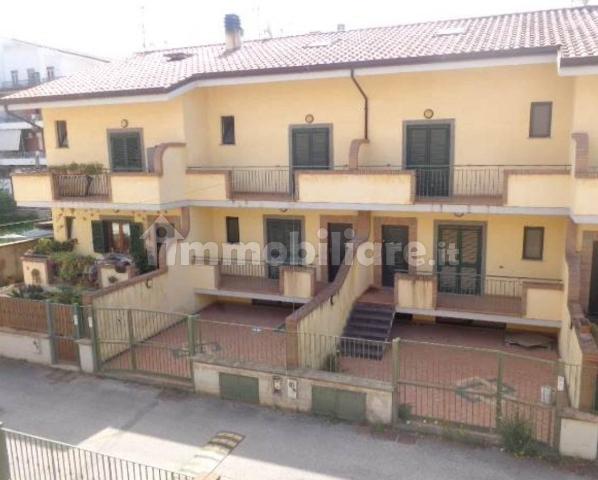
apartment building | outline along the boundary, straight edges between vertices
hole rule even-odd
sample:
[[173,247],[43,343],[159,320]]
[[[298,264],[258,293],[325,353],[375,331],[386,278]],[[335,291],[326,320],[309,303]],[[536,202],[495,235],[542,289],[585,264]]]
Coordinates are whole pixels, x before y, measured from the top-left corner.
[[[73,74],[80,70],[107,63],[106,60],[76,52],[59,49],[11,38],[0,38],[0,97],[10,94]],[[42,119],[39,109],[15,112],[18,116],[10,115],[3,108],[0,112],[0,189],[11,191],[10,174],[15,168],[25,168],[46,164],[42,132]]]
[[[292,328],[370,339],[390,339],[395,312],[416,322],[455,322],[541,333],[557,339],[560,357],[572,361],[598,361],[598,351],[589,331],[591,318],[598,314],[598,125],[594,113],[598,105],[598,7],[583,7],[255,40],[242,40],[239,17],[232,15],[225,19],[225,42],[221,44],[146,52],[79,75],[18,92],[0,100],[11,111],[42,109],[49,171],[12,176],[19,206],[52,208],[56,239],[76,238],[76,251],[101,257],[111,252],[127,253],[141,241],[159,264],[156,270],[107,287],[122,305],[203,313],[206,317],[253,318]],[[67,171],[70,163],[97,164],[94,173]],[[241,245],[249,243],[260,254],[247,261],[238,254]],[[175,245],[176,263],[168,262],[163,245]],[[266,318],[260,303],[278,305]]]

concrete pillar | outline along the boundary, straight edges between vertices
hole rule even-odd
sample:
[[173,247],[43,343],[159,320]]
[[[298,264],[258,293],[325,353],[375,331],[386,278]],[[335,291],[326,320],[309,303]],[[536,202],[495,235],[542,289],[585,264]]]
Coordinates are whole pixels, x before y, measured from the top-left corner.
[[95,373],[95,367],[96,363],[94,357],[94,352],[92,340],[84,338],[86,339],[80,339],[76,341],[79,351],[79,355],[80,367],[83,372],[88,373]]

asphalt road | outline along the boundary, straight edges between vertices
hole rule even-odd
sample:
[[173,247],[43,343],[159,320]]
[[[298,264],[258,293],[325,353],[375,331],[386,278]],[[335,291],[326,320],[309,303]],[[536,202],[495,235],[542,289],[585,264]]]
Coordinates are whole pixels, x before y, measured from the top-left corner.
[[[6,427],[81,446],[135,461],[190,474],[197,474],[214,469],[227,479],[240,480],[348,479],[455,480],[480,479],[569,480],[584,478],[541,461],[516,459],[493,448],[487,449],[464,446],[427,437],[420,438],[406,437],[409,441],[393,441],[372,435],[366,428],[332,422],[304,415],[286,413],[187,393],[66,372],[0,359],[0,419]],[[230,454],[217,454],[205,447],[218,432],[235,432],[245,437]]]

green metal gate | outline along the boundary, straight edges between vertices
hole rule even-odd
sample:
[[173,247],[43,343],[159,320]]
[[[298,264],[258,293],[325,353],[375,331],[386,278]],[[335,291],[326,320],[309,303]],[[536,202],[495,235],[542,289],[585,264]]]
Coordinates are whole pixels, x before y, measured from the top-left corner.
[[312,412],[317,415],[322,415],[353,422],[361,422],[366,420],[366,394],[364,393],[325,387],[312,386]]
[[136,309],[108,308],[93,308],[93,331],[98,369],[106,373],[128,373],[184,381],[192,383],[192,370],[189,349],[189,331],[188,327],[189,317],[183,314],[170,313]]

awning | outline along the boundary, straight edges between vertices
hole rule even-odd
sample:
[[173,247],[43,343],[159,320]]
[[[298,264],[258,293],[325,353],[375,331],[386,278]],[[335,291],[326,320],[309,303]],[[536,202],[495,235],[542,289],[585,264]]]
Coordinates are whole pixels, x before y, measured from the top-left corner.
[[0,151],[20,151],[21,135],[21,129],[15,129],[13,130],[0,130]]

